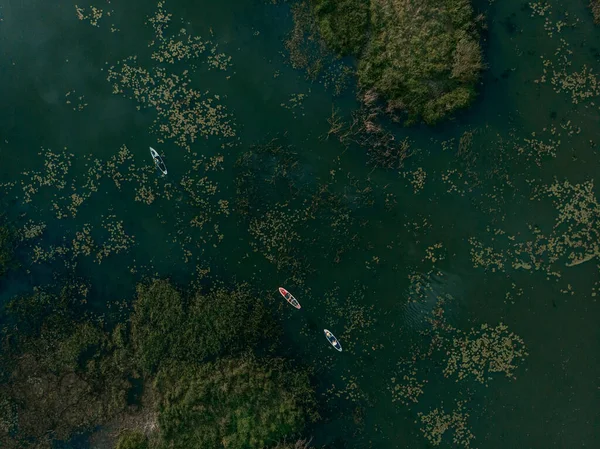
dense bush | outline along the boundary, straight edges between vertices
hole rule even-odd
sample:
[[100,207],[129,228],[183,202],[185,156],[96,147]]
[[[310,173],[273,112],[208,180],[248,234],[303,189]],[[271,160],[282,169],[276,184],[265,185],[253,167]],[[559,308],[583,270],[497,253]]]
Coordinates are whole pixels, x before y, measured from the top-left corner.
[[[4,417],[0,420],[11,424],[2,426],[7,432],[0,431],[0,447],[51,447],[53,440],[66,440],[78,432],[89,430],[105,422],[125,408],[127,401],[129,365],[119,366],[116,361],[129,359],[116,354],[122,350],[98,324],[80,316],[78,320],[73,310],[75,303],[69,296],[69,290],[56,295],[39,292],[29,297],[16,299],[7,309],[11,314],[7,319],[15,325],[11,329],[5,328],[2,349],[0,356],[0,372],[4,373],[0,388],[0,402],[4,403]],[[19,324],[24,324],[22,331]]]
[[149,445],[147,437],[143,434],[139,432],[124,432],[119,438],[116,449],[148,449]]
[[281,360],[265,359],[258,361],[251,357],[245,357],[202,364],[172,364],[161,369],[154,383],[159,397],[160,410],[159,421],[165,445],[171,448],[195,448],[260,449],[303,429],[305,423],[313,417],[314,399],[307,375],[301,372],[289,370]]
[[407,112],[409,123],[422,118],[427,124],[433,124],[446,117],[456,110],[467,106],[475,97],[474,83],[483,67],[479,38],[473,22],[473,11],[469,0],[427,0],[423,2],[391,0],[373,0],[371,11],[371,37],[359,62],[359,82],[364,89],[372,89],[387,101],[388,109]]
[[321,35],[331,49],[342,55],[352,54],[359,55],[366,41],[369,17],[369,4],[368,0],[312,0],[313,11],[315,13]]
[[[3,328],[0,335],[0,448],[51,448],[54,444],[103,425],[127,422],[123,418],[137,412],[148,419],[130,420],[116,443],[116,449],[148,449],[204,447],[209,448],[262,449],[302,430],[308,420],[315,416],[314,396],[306,373],[294,369],[279,359],[259,358],[252,354],[260,341],[273,336],[274,320],[264,307],[241,285],[236,289],[214,288],[207,295],[193,292],[181,293],[166,280],[139,285],[130,323],[119,323],[109,333],[100,322],[84,314],[75,288],[66,288],[56,294],[39,291],[28,297],[19,298],[7,306],[3,321],[12,324]],[[136,391],[131,384],[142,387],[143,391]]]
[[167,281],[161,280],[145,285],[139,285],[132,318],[132,340],[137,360],[143,370],[148,373],[156,372],[160,364],[171,360],[200,362],[225,352],[231,353],[241,349],[253,346],[273,329],[274,323],[261,301],[245,293],[243,289],[233,290],[217,289],[208,294],[193,294],[185,296]]
[[468,106],[476,96],[475,85],[484,66],[479,39],[479,34],[470,0],[311,0],[312,9],[322,38],[331,50],[341,54],[352,54],[357,57],[359,87],[370,97],[376,96],[387,104],[387,111],[391,113],[403,113],[408,124],[422,120],[429,124],[433,124],[449,116],[458,109]]

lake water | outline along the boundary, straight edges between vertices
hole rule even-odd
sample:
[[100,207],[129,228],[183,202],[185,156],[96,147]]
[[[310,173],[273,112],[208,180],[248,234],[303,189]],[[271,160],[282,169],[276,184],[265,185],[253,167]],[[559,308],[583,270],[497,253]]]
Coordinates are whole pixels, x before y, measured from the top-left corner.
[[[320,396],[327,405],[323,420],[310,431],[316,446],[391,448],[461,447],[494,448],[600,447],[600,310],[598,173],[600,132],[600,27],[594,27],[586,2],[480,2],[474,7],[488,16],[484,44],[487,65],[474,107],[439,126],[406,128],[383,121],[398,143],[407,137],[412,154],[399,171],[369,166],[367,149],[328,134],[333,109],[346,124],[360,107],[352,85],[338,95],[325,74],[313,81],[291,66],[285,44],[293,25],[289,3],[238,0],[208,1],[167,0],[161,8],[171,21],[162,25],[156,2],[81,1],[4,0],[0,2],[0,172],[3,211],[23,232],[18,254],[22,267],[0,283],[1,299],[68,277],[81,284],[91,308],[114,318],[115,304],[131,299],[135,284],[148,277],[169,277],[180,283],[244,282],[281,314],[285,323],[284,352],[314,369]],[[248,160],[256,189],[246,216],[240,213],[240,156],[273,141],[279,149]],[[155,172],[148,150],[151,145],[163,155],[169,171],[165,178]],[[287,306],[276,290],[281,284],[303,304],[301,312]],[[345,351],[337,354],[322,335],[326,327],[338,337]]]

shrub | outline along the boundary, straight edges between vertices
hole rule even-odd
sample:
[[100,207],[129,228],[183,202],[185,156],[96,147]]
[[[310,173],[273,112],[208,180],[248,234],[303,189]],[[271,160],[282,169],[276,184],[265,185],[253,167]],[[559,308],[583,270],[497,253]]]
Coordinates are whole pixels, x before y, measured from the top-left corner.
[[261,449],[276,441],[301,430],[314,415],[314,397],[306,374],[286,367],[280,359],[255,360],[252,356],[203,364],[172,364],[161,369],[155,381],[160,407],[159,422],[165,445],[174,449],[197,447],[235,449]]
[[224,353],[231,353],[255,345],[258,340],[269,333],[273,328],[273,321],[261,301],[257,301],[240,286],[237,290],[216,289],[207,294],[198,293],[185,296],[166,280],[158,280],[148,284],[138,286],[132,319],[132,342],[139,365],[147,373],[155,373],[162,364],[171,360],[199,362]]
[[469,0],[427,0],[423,2],[392,0],[371,0],[371,37],[359,62],[359,82],[364,89],[373,89],[387,101],[390,109],[399,109],[407,114],[409,123],[422,119],[430,125],[448,116],[457,109],[465,107],[473,100],[475,93],[473,86],[483,66],[478,34],[474,26],[473,13]]
[[9,313],[8,319],[16,324],[4,337],[0,357],[0,398],[8,405],[3,414],[8,411],[14,418],[11,425],[14,431],[3,435],[0,431],[0,447],[22,447],[26,441],[37,447],[51,447],[53,440],[67,440],[77,433],[91,429],[106,422],[126,407],[129,387],[128,374],[113,363],[114,348],[109,335],[96,323],[75,312],[75,302],[66,288],[60,295],[38,292],[30,297],[19,298],[11,303],[7,309]]
[[329,47],[341,55],[346,55],[350,54],[359,55],[366,41],[369,16],[369,4],[368,0],[312,0],[313,11],[316,16],[322,38],[325,40]]
[[147,437],[143,434],[139,432],[124,432],[119,438],[117,444],[116,449],[148,449],[149,446]]

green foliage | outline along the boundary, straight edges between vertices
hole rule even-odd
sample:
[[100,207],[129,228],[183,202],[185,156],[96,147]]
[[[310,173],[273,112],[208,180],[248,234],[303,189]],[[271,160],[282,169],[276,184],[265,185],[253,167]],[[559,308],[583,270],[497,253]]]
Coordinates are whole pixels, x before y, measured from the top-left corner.
[[77,432],[88,430],[104,422],[125,408],[128,389],[129,367],[116,364],[113,356],[117,347],[111,340],[111,336],[97,324],[75,312],[77,303],[66,289],[58,295],[38,291],[33,295],[15,300],[8,306],[9,319],[15,325],[5,332],[0,363],[5,379],[0,385],[0,401],[4,405],[1,421],[6,422],[8,413],[11,431],[0,435],[0,447],[23,447],[27,441],[35,447],[50,447],[52,440],[66,440]]
[[150,372],[155,371],[161,360],[167,357],[176,358],[181,353],[182,339],[181,331],[185,321],[181,294],[167,281],[156,281],[148,285],[139,284],[137,290],[137,298],[134,304],[134,312],[131,319],[132,327],[132,336],[136,357],[141,367]]
[[365,93],[365,103],[372,102],[375,97],[387,102],[387,111],[391,113],[399,112],[407,116],[407,125],[422,120],[429,124],[434,124],[450,116],[457,110],[468,106],[476,96],[475,85],[484,66],[477,28],[470,0],[427,0],[419,2],[410,0],[311,0],[312,9],[321,37],[330,49],[340,54],[354,54],[358,59],[359,86]]
[[389,110],[399,110],[408,113],[408,123],[422,119],[429,124],[433,124],[447,117],[456,110],[467,106],[475,97],[474,85],[483,66],[478,34],[473,21],[473,11],[469,0],[452,0],[416,2],[412,1],[404,2],[397,0],[382,0],[372,3],[371,16],[371,38],[359,65],[359,79],[363,88],[372,89],[387,101]]
[[359,64],[359,79],[363,88],[372,89],[388,102],[388,109],[404,111],[408,114],[408,121],[413,122],[421,118],[428,124],[433,124],[446,117],[456,110],[466,106],[475,98],[474,83],[483,67],[478,33],[474,24],[472,7],[469,0],[450,0],[417,2],[393,0],[372,1],[371,16],[371,37]]
[[306,373],[290,370],[281,360],[271,359],[258,361],[250,357],[222,360],[202,365],[190,364],[174,364],[162,367],[154,383],[159,397],[160,409],[159,422],[166,445],[171,448],[192,448],[261,449],[290,434],[300,431],[308,420],[313,419],[315,405],[313,393]]
[[367,31],[369,19],[369,4],[368,0],[312,0],[313,10],[317,20],[319,27],[320,34],[330,48],[342,55],[352,54],[359,55],[367,39]]
[[273,328],[273,322],[262,303],[245,292],[242,285],[238,290],[230,291],[223,289],[217,289],[206,295],[198,293],[185,297],[167,281],[159,280],[146,285],[139,285],[132,318],[132,341],[138,362],[147,373],[155,373],[161,364],[170,360],[199,362],[226,352],[234,352],[248,346],[253,346],[256,342]]
[[[134,397],[131,382],[139,377],[138,368],[142,367],[147,377],[136,382],[141,386],[145,382],[140,409],[142,418],[130,421],[116,445],[117,449],[180,448],[195,447],[262,448],[301,430],[307,421],[315,417],[315,404],[307,373],[293,370],[279,359],[256,359],[249,353],[261,340],[272,337],[274,320],[261,303],[247,293],[244,284],[233,290],[215,288],[206,294],[194,293],[182,294],[166,280],[139,286],[130,325],[121,322],[109,333],[83,313],[71,288],[66,288],[57,295],[39,290],[29,297],[20,298],[9,304],[7,320],[13,324],[4,328],[0,344],[0,447],[12,449],[24,447],[49,448],[57,441],[69,439],[75,434],[119,420],[133,412],[128,399]],[[216,359],[222,355],[234,355],[245,354],[242,358]]]
[[125,432],[120,436],[117,444],[116,449],[148,449],[149,446],[148,442],[148,438],[143,434],[139,432]]

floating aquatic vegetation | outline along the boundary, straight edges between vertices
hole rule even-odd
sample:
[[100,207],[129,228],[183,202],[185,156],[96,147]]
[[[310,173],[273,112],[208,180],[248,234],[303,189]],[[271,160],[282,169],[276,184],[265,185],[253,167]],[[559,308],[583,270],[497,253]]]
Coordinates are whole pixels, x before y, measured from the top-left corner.
[[207,62],[209,69],[215,69],[225,71],[234,64],[231,63],[232,57],[227,55],[224,53],[217,53],[217,44],[211,48],[210,54],[207,58]]
[[362,403],[368,401],[368,397],[364,390],[359,386],[358,379],[355,375],[346,376],[342,374],[341,379],[344,383],[344,387],[341,389],[334,386],[328,390],[329,398],[335,397],[345,399],[345,400],[357,403]]
[[471,246],[470,252],[473,265],[476,268],[482,267],[493,272],[500,271],[504,271],[506,260],[504,254],[495,250],[491,246],[486,246],[475,237],[472,237],[468,239]]
[[503,271],[509,266],[514,269],[541,270],[550,275],[561,276],[555,270],[555,265],[561,260],[569,268],[586,262],[600,255],[600,205],[595,195],[593,180],[577,184],[556,181],[548,186],[538,187],[532,196],[534,200],[550,199],[556,211],[554,223],[549,233],[543,232],[538,226],[528,225],[531,238],[526,240],[509,235],[499,229],[488,229],[493,235],[492,241],[504,241],[508,249],[502,250],[486,245],[477,238],[470,238],[472,260],[475,267],[484,267],[493,271]]
[[569,260],[566,266],[572,266],[580,264],[600,255],[600,205],[595,194],[593,180],[578,184],[572,184],[567,181],[561,182],[557,181],[547,189],[547,194],[552,200],[558,214],[553,230],[556,236],[554,246],[558,250],[564,248],[564,253]]
[[388,388],[393,402],[399,402],[407,406],[418,402],[419,398],[424,392],[424,387],[428,380],[417,378],[417,369],[413,366],[409,366],[406,368],[399,368],[402,373],[399,377],[391,377],[391,384]]
[[32,196],[38,192],[41,187],[53,187],[58,190],[64,190],[67,186],[67,175],[69,172],[74,154],[64,151],[60,153],[53,153],[50,149],[43,150],[37,154],[44,157],[44,167],[42,171],[38,172],[23,172],[23,178],[29,178],[21,180],[21,185],[23,193],[23,202],[28,203],[32,201]]
[[511,291],[508,291],[505,296],[505,303],[511,302],[509,303],[514,304],[516,303],[515,298],[520,297],[522,297],[524,294],[523,288],[517,287],[516,283],[512,283],[511,286]]
[[446,252],[441,242],[439,242],[434,244],[427,247],[425,251],[425,260],[429,260],[434,265],[438,262],[444,260],[446,256]]
[[211,172],[221,171],[224,159],[221,154],[210,157],[201,156],[189,161],[191,169],[183,174],[177,187],[180,198],[188,207],[184,210],[177,209],[176,218],[177,236],[176,240],[180,242],[186,262],[192,259],[191,248],[192,244],[201,249],[212,238],[214,247],[224,239],[217,221],[221,216],[229,216],[230,212],[228,200],[218,197],[219,187],[217,183],[211,179]]
[[285,46],[288,53],[291,64],[293,68],[306,70],[308,78],[316,79],[323,67],[324,61],[328,53],[324,42],[320,37],[318,33],[318,27],[313,17],[310,5],[308,1],[302,1],[292,5],[291,9],[292,13],[294,26],[290,34],[285,42]]
[[238,172],[236,179],[236,210],[241,218],[247,225],[252,238],[251,245],[254,251],[261,253],[281,271],[293,274],[301,284],[311,270],[304,255],[308,253],[317,253],[330,261],[339,262],[341,255],[356,243],[350,231],[355,221],[351,210],[342,196],[329,192],[327,184],[314,184],[305,170],[292,148],[280,146],[276,138],[266,144],[254,146],[238,158],[236,165]]
[[343,343],[344,351],[355,354],[359,349],[361,353],[369,353],[381,349],[383,346],[379,343],[370,343],[369,333],[377,321],[375,305],[365,306],[366,288],[357,281],[346,295],[341,295],[338,287],[333,288],[324,293],[323,303],[326,308],[330,325],[338,328],[343,325],[343,332],[336,335]]
[[88,107],[88,103],[84,103],[84,96],[82,95],[76,98],[74,97],[76,96],[71,97],[71,94],[75,94],[75,90],[71,90],[73,91],[69,91],[65,94],[66,100],[66,104],[68,105],[73,104],[72,110],[77,111],[82,111],[87,105]]
[[[193,87],[189,68],[174,74],[168,67],[180,62],[186,62],[194,70],[196,61],[202,57],[211,42],[189,34],[184,27],[174,36],[165,37],[172,17],[164,10],[164,2],[159,2],[156,14],[147,21],[154,29],[154,39],[148,44],[153,50],[151,57],[155,65],[142,64],[137,56],[131,56],[110,67],[107,79],[113,86],[113,93],[123,95],[138,102],[137,108],[152,108],[158,114],[151,127],[151,131],[159,135],[159,142],[170,140],[189,151],[192,144],[202,137],[214,136],[228,138],[236,136],[232,116],[220,102],[220,95],[210,95],[208,91],[202,92]],[[213,46],[206,60],[210,67],[223,69],[231,64],[231,59],[222,53],[216,54],[216,46]],[[148,201],[152,196],[144,191],[143,196]]]
[[138,65],[136,57],[130,57],[109,69],[108,81],[113,83],[114,93],[120,93],[138,101],[140,107],[156,109],[157,116],[152,125],[151,130],[160,136],[159,142],[164,142],[168,139],[172,139],[176,144],[189,150],[191,145],[200,137],[216,136],[225,137],[235,137],[231,116],[222,105],[218,103],[220,97],[216,95],[211,96],[206,93],[202,93],[190,87],[191,81],[188,71],[183,71],[180,75],[168,74],[165,69],[158,67],[149,71]]
[[424,188],[427,176],[426,172],[424,171],[422,167],[418,167],[417,169],[411,172],[405,173],[405,174],[409,179],[415,193],[419,193]]
[[[534,160],[539,165],[541,165],[541,161],[545,158],[549,157],[556,158],[556,151],[561,144],[561,140],[556,140],[552,138],[548,138],[547,140],[540,140],[534,131],[531,138],[527,138],[523,139],[525,145],[517,147],[517,151],[526,157]],[[553,137],[557,134],[556,128],[552,127],[549,131]],[[557,137],[561,137],[559,133]]]
[[[299,93],[297,94],[291,94],[289,100],[285,103],[281,103],[281,107],[289,110],[293,112],[294,117],[297,117],[296,110],[302,111],[304,110],[303,103],[308,94]],[[300,114],[304,115],[303,111],[302,113]]]
[[[78,19],[82,21],[88,21],[92,26],[99,27],[99,22],[103,15],[103,10],[94,6],[89,7],[89,12],[86,12],[86,8],[82,8],[75,4],[75,8]],[[107,16],[110,16],[110,13],[107,13]]]
[[102,227],[108,234],[108,238],[102,240],[103,244],[99,247],[95,257],[97,263],[101,263],[103,259],[113,254],[118,254],[123,251],[127,251],[134,244],[134,240],[133,236],[127,234],[124,229],[123,221],[117,219],[116,215],[110,215],[102,218]]
[[[573,52],[569,43],[562,37],[553,58],[544,58],[542,55],[543,67],[543,73],[541,77],[535,80],[536,83],[543,84],[550,82],[554,91],[557,93],[565,92],[570,96],[573,104],[577,104],[592,100],[600,95],[600,78],[594,73],[593,69],[584,64],[579,70],[574,70],[571,59]],[[594,102],[590,101],[590,105],[595,106]]]
[[334,95],[337,96],[341,95],[350,85],[355,73],[353,68],[340,61],[329,64],[329,66],[322,76],[322,81],[325,88],[332,90]]
[[465,402],[457,401],[455,409],[448,413],[442,408],[436,408],[427,413],[419,413],[420,422],[422,426],[421,429],[428,441],[434,446],[438,446],[442,443],[442,439],[447,432],[451,431],[453,443],[466,449],[470,448],[472,440],[475,438],[468,425],[469,414],[465,410]]
[[429,295],[433,293],[433,289],[431,285],[431,277],[438,274],[430,271],[429,273],[425,274],[418,272],[413,272],[408,275],[409,285],[407,293],[407,299],[412,302],[416,302],[425,300]]
[[414,221],[409,221],[405,222],[404,226],[406,230],[410,233],[417,239],[416,242],[418,243],[420,238],[427,234],[432,230],[433,226],[432,222],[430,217],[424,216],[420,214],[414,214]]
[[[8,192],[16,190],[17,198],[24,203],[33,203],[27,215],[28,220],[20,230],[20,239],[30,247],[32,263],[42,263],[62,258],[67,267],[75,266],[79,257],[90,257],[100,264],[106,257],[128,251],[134,245],[134,236],[124,228],[123,222],[111,210],[98,210],[96,221],[83,224],[74,222],[66,228],[70,230],[58,241],[54,240],[50,246],[40,241],[48,224],[40,219],[48,209],[53,211],[58,219],[75,220],[82,206],[90,201],[96,207],[94,196],[106,191],[110,184],[125,194],[119,197],[124,201],[142,201],[149,205],[160,198],[169,201],[177,193],[191,209],[181,209],[175,206],[175,225],[196,226],[202,228],[211,223],[202,236],[196,236],[197,245],[205,243],[212,237],[218,244],[224,236],[215,220],[217,216],[230,214],[228,200],[217,198],[218,186],[207,177],[209,172],[222,169],[223,156],[192,158],[188,172],[183,174],[179,185],[170,183],[154,175],[155,170],[151,162],[136,167],[133,153],[123,145],[117,152],[105,160],[95,158],[90,155],[81,155],[77,158],[66,150],[58,153],[47,150],[39,154],[44,157],[42,169],[22,172],[19,181],[4,185]],[[187,250],[187,260],[192,257],[189,247],[188,234],[178,233],[174,240]],[[75,162],[84,169],[71,170]]]
[[456,169],[445,169],[441,174],[441,180],[447,187],[446,193],[451,194],[455,194],[463,196],[468,188],[468,182],[464,179],[464,175],[460,170]]
[[[444,273],[438,271],[425,274],[413,273],[407,295],[413,300],[407,305],[403,328],[416,326],[419,332],[403,334],[403,346],[407,347],[406,354],[397,361],[396,370],[387,387],[391,402],[414,408],[417,403],[424,403],[431,407],[429,411],[418,413],[422,431],[430,443],[437,447],[450,434],[455,445],[469,448],[474,437],[468,426],[469,415],[465,413],[467,402],[463,400],[457,402],[454,410],[449,412],[437,393],[430,393],[430,390],[457,391],[460,397],[468,396],[473,379],[487,386],[494,374],[502,373],[512,380],[515,376],[515,372],[527,355],[523,340],[501,324],[494,327],[483,323],[469,330],[462,330],[454,326],[448,313],[456,302],[450,293],[444,293],[446,282]],[[430,387],[427,378],[440,381]],[[428,394],[436,394],[432,399]]]
[[116,219],[116,216],[112,215],[106,217],[102,217],[101,227],[106,238],[94,237],[95,231],[91,224],[86,223],[74,232],[73,238],[69,239],[67,235],[62,238],[62,245],[51,245],[45,248],[39,243],[35,244],[32,249],[32,263],[45,263],[53,261],[58,257],[63,258],[66,267],[76,266],[78,258],[83,257],[93,257],[96,263],[101,264],[104,259],[114,254],[118,254],[128,250],[134,245],[134,238],[125,232],[123,222]]
[[523,340],[512,332],[508,332],[507,326],[501,323],[495,327],[491,327],[483,323],[479,329],[472,329],[467,333],[460,332],[453,337],[451,345],[447,350],[447,363],[443,373],[447,378],[456,375],[459,381],[471,376],[481,383],[486,384],[491,373],[503,373],[510,378],[514,378],[514,372],[519,362],[523,361],[528,354],[525,349]]
[[198,36],[193,36],[189,35],[186,29],[182,28],[175,37],[164,38],[158,37],[158,44],[154,43],[155,48],[151,56],[152,59],[160,63],[174,64],[182,61],[189,62],[198,58],[204,53],[209,42],[203,42],[202,38]]
[[42,222],[37,223],[30,219],[23,226],[20,233],[22,240],[29,239],[34,239],[39,237],[43,234],[46,227],[46,224]]
[[590,8],[592,12],[593,17],[596,24],[600,24],[600,1],[598,0],[590,0]]
[[157,8],[155,13],[153,16],[149,17],[147,23],[150,23],[152,25],[155,35],[160,39],[164,39],[164,31],[167,29],[172,18],[172,14],[167,12],[164,6],[165,2],[160,0],[157,4]]
[[544,18],[544,29],[549,37],[553,37],[555,32],[556,33],[560,34],[565,27],[575,27],[580,20],[579,18],[575,18],[575,20],[570,22],[564,21],[570,19],[568,11],[560,10],[560,14],[566,20],[560,19],[554,20],[554,12],[551,5],[544,1],[539,2],[530,2],[528,6],[532,9],[531,17],[539,16]]
[[299,249],[302,239],[296,229],[300,227],[304,221],[300,214],[288,209],[286,204],[277,204],[260,219],[252,218],[249,224],[249,232],[253,239],[250,244],[255,252],[260,252],[267,260],[275,265],[277,269],[289,273],[298,285],[302,285],[306,277],[310,271],[305,257]]

